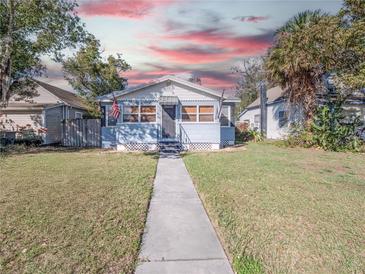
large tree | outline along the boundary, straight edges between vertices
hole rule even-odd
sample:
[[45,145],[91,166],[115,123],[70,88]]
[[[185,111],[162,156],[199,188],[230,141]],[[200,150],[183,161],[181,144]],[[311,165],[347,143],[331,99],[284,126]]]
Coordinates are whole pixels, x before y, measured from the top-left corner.
[[318,11],[305,11],[295,16],[276,32],[275,41],[274,45],[269,51],[268,57],[265,61],[269,79],[281,86],[287,93],[290,103],[302,105],[308,117],[311,116],[315,103],[315,94],[321,81],[323,70],[319,62],[317,55],[313,55],[311,49],[312,45],[310,29],[315,25],[323,18],[327,16]]
[[60,61],[64,49],[72,47],[77,47],[79,42],[83,42],[88,35],[75,12],[77,6],[76,2],[68,0],[0,0],[0,103],[5,106],[10,96],[17,94],[27,97],[34,95],[34,82],[30,79],[41,74],[45,68],[42,64],[41,58],[46,55],[50,56],[54,61]]
[[365,41],[364,0],[345,0],[343,9],[335,16],[331,16],[318,11],[301,13],[292,19],[283,27],[279,29],[274,46],[270,49],[266,64],[269,78],[286,89],[290,103],[302,106],[308,120],[312,119],[314,110],[316,106],[316,96],[318,92],[325,91],[323,78],[329,74],[334,75],[337,91],[348,93],[360,89],[365,86],[365,69],[364,65],[365,55]]
[[121,54],[117,54],[116,56],[110,55],[103,59],[103,53],[100,49],[100,42],[94,39],[90,39],[74,56],[67,58],[63,64],[63,68],[66,78],[72,86],[80,95],[86,99],[90,107],[90,111],[92,115],[98,115],[98,110],[96,101],[96,97],[102,95],[118,90],[123,90],[127,83],[127,79],[122,76],[122,73],[130,69],[130,65],[123,59]]
[[242,110],[251,103],[258,97],[258,83],[265,79],[265,73],[263,63],[264,65],[264,59],[261,57],[252,57],[241,60],[241,62],[232,67],[233,72],[239,77],[236,84],[236,95],[241,99],[240,106],[240,110]]

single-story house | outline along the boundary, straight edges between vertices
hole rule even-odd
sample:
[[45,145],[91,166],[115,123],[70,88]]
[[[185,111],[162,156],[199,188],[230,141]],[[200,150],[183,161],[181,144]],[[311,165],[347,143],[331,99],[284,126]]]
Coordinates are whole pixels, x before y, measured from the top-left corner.
[[87,112],[87,107],[80,97],[73,93],[40,81],[36,81],[36,96],[27,101],[16,96],[11,97],[6,108],[0,108],[0,130],[18,132],[25,130],[34,130],[35,133],[41,135],[45,144],[57,143],[61,141],[62,127],[61,121],[67,119],[82,118]]
[[[102,147],[113,147],[119,150],[155,150],[163,143],[176,143],[184,150],[201,149],[217,149],[221,147],[235,144],[235,126],[234,116],[235,104],[239,102],[239,98],[228,97],[219,92],[175,76],[165,76],[147,84],[98,97],[105,117],[102,120]],[[122,113],[117,120],[111,114],[112,104],[115,97]]]
[[[267,138],[272,139],[283,139],[288,135],[290,128],[290,124],[297,122],[301,120],[301,113],[293,107],[289,105],[284,95],[284,91],[278,86],[277,86],[267,90]],[[238,116],[238,122],[248,124],[249,128],[253,129],[260,130],[260,121],[261,113],[260,104],[261,100],[258,98],[245,108]],[[350,100],[344,105],[344,109],[347,116],[352,116],[354,115],[359,116],[362,121],[365,122],[365,97],[360,95],[356,99]]]

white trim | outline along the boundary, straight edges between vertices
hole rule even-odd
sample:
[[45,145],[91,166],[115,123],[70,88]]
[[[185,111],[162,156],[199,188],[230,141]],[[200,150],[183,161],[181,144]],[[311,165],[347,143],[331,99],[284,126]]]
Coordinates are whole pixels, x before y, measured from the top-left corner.
[[[173,76],[165,76],[158,79],[153,82],[133,88],[128,90],[116,91],[112,93],[102,96],[98,97],[98,101],[104,102],[104,100],[108,100],[108,101],[112,99],[112,95],[115,94],[115,97],[118,98],[128,94],[130,94],[147,88],[161,83],[169,81],[174,82],[190,87],[194,89],[205,93],[220,99],[221,95],[219,92],[218,92],[206,87],[193,83],[177,77]],[[226,98],[226,97],[223,99],[232,101],[233,100],[240,100],[233,98]]]
[[[173,105],[171,106],[175,106],[175,138],[163,138],[162,131],[163,127],[162,122],[163,124],[163,105],[160,105],[161,113],[161,119],[160,126],[161,128],[159,136],[159,140],[162,141],[167,141],[165,142],[171,141],[175,141],[179,139],[180,135],[180,128],[178,133],[178,127],[179,119],[177,113],[178,115],[178,105]],[[157,114],[157,111],[156,112]]]
[[[82,119],[83,114],[84,113],[80,112],[75,111],[75,115],[74,114],[75,118],[76,119]],[[79,115],[81,116],[78,118],[75,116]]]
[[46,110],[58,107],[63,106],[69,106],[63,103],[59,103],[59,104],[52,105],[44,107],[45,111]]
[[180,124],[200,124],[198,125],[203,124],[221,124],[218,122],[180,122]]
[[[231,105],[222,105],[222,109],[224,106],[228,107],[228,126],[223,125],[225,126],[220,125],[222,126],[220,127],[226,128],[230,128],[232,123],[231,118],[232,118],[231,113]],[[219,122],[221,123],[220,120]],[[221,114],[222,116],[222,113]]]
[[[123,105],[123,104],[120,106],[121,110],[120,121],[117,120],[117,124],[156,124],[157,122],[157,104],[154,104],[142,103],[140,99],[136,104],[132,105]],[[155,108],[155,121],[153,122],[142,122],[141,119],[141,114],[149,114],[147,113],[141,113],[141,106],[154,106]],[[137,116],[138,114],[138,121],[136,122],[124,122],[124,115],[133,115],[133,113],[124,113],[124,108],[127,107],[132,107],[134,106],[138,106],[138,111]],[[152,112],[151,116],[153,114]]]
[[[215,115],[216,111],[216,106],[215,104],[211,105],[192,104],[188,105],[181,105],[180,103],[180,117],[179,117],[181,122],[179,123],[186,124],[188,123],[193,124],[205,124],[203,123],[209,124],[216,123],[216,119]],[[183,121],[182,117],[183,115],[182,107],[188,107],[195,106],[196,108],[196,114],[195,112],[196,117],[196,121]],[[211,113],[203,113],[206,114],[212,114],[213,116],[213,121],[205,121],[201,122],[200,119],[200,109],[199,111],[200,106],[213,106],[213,112]],[[193,113],[192,113],[193,115],[195,114]]]

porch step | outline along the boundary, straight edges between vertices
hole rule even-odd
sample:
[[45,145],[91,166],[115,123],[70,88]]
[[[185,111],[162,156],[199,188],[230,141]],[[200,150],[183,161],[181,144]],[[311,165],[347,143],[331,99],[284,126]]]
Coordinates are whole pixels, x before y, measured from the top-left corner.
[[158,145],[160,146],[160,150],[161,152],[170,153],[177,153],[181,151],[181,144],[178,142],[162,142]]

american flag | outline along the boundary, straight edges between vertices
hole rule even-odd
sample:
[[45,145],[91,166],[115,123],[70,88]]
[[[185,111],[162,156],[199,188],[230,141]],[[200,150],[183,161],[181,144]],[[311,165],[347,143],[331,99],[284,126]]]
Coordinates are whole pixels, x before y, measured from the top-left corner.
[[111,113],[110,113],[115,119],[119,119],[118,118],[120,115],[120,110],[119,106],[115,97],[113,96],[114,98],[111,110]]

